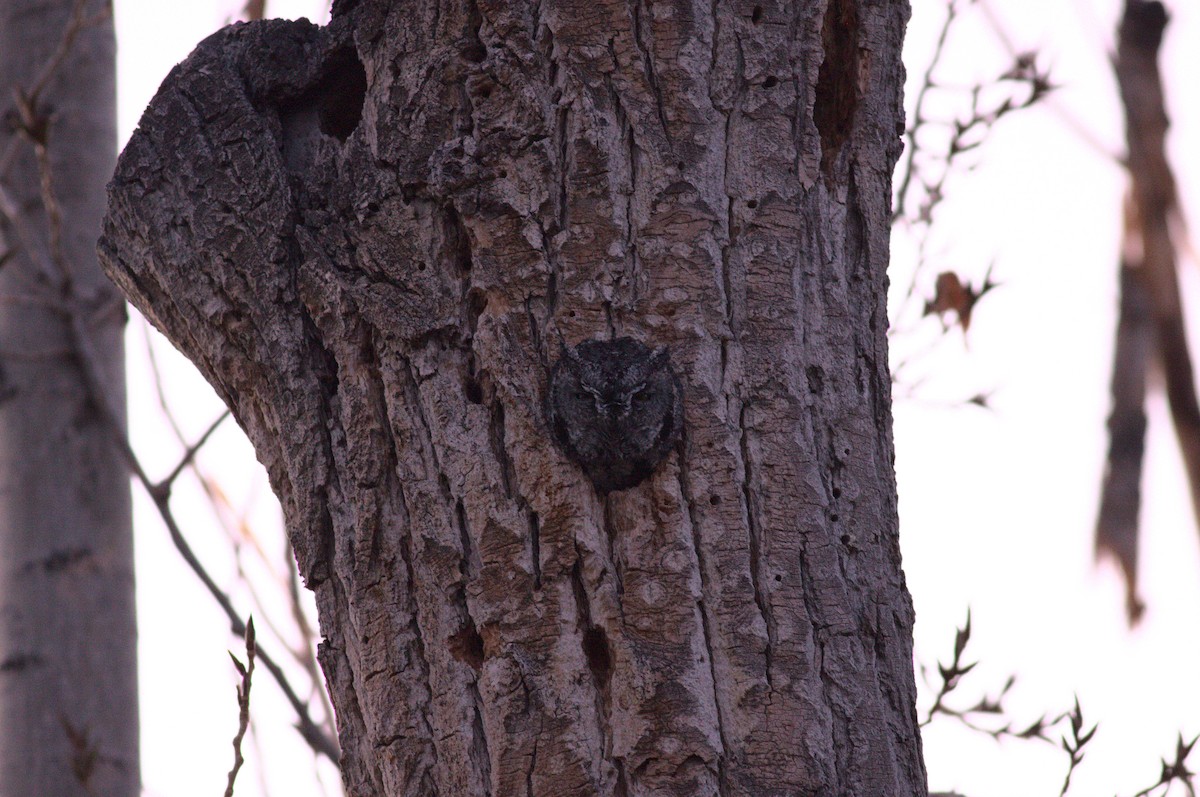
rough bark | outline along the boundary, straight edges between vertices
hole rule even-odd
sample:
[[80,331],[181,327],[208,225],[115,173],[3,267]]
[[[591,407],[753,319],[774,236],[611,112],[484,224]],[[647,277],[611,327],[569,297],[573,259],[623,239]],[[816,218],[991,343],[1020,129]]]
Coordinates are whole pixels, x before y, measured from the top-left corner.
[[137,674],[131,510],[127,469],[114,434],[124,422],[123,303],[98,267],[94,249],[105,205],[104,185],[115,163],[115,42],[103,2],[8,0],[0,4],[0,83],[4,121],[0,136],[0,249],[6,260],[0,270],[0,795],[139,795]]
[[[885,334],[890,176],[902,130],[900,49],[907,3],[411,3],[342,0],[328,28],[278,22],[232,27],[209,39],[165,82],[123,155],[112,188],[101,259],[128,296],[206,373],[250,435],[281,499],[302,574],[316,595],[324,639],[319,652],[338,717],[346,788],[353,795],[924,795],[926,786],[914,708],[910,604],[899,563]],[[603,499],[552,443],[540,410],[547,366],[559,343],[616,334],[670,347],[686,389],[685,441],[648,482]]]

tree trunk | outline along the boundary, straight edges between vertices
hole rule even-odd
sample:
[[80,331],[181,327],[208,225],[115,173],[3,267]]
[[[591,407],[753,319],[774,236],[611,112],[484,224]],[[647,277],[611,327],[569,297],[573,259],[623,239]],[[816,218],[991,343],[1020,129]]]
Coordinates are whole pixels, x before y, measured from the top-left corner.
[[[341,0],[327,29],[283,21],[233,27],[210,38],[165,82],[122,157],[112,189],[101,259],[128,296],[206,373],[250,436],[281,500],[301,571],[316,595],[324,639],[319,652],[339,720],[345,784],[352,795],[923,795],[926,789],[914,703],[910,600],[900,571],[885,340],[890,178],[902,128],[900,47],[908,3],[832,0],[827,4],[389,2]],[[626,335],[668,349],[685,388],[683,443],[645,483],[603,496],[554,444],[542,410],[547,370],[561,344]]]
[[132,529],[128,474],[116,437],[124,423],[123,305],[96,263],[95,244],[105,206],[104,186],[115,162],[115,42],[106,2],[7,0],[0,2],[0,83],[5,122],[0,137],[0,252],[7,259],[0,271],[0,795],[95,795],[134,797],[140,793]]

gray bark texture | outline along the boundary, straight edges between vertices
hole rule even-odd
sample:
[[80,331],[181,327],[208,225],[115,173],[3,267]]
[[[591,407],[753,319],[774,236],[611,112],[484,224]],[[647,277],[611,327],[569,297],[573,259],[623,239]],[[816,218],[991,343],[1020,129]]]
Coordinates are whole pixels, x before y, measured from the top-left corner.
[[105,207],[104,186],[115,164],[115,42],[106,2],[3,0],[0,4],[0,103],[5,117],[0,133],[0,338],[0,793],[8,797],[68,797],[92,794],[132,797],[140,793],[132,527],[128,470],[118,439],[124,424],[124,306],[118,293],[100,271],[94,249]]
[[[287,21],[235,26],[207,39],[165,82],[119,162],[100,253],[125,293],[207,374],[251,438],[281,500],[301,572],[316,595],[324,639],[319,652],[338,717],[345,784],[350,795],[925,795],[911,654],[912,609],[900,566],[885,337],[890,181],[902,127],[900,50],[908,3],[850,0],[804,3],[572,2],[396,2],[340,0],[328,28]],[[685,389],[685,439],[647,482],[603,498],[552,442],[542,408],[547,369],[561,345],[619,334],[668,347]]]

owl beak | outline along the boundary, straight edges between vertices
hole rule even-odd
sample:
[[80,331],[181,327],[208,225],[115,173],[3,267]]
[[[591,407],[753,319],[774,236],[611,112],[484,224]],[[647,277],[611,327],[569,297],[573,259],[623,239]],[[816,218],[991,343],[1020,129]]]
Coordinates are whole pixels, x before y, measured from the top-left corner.
[[624,419],[629,413],[630,409],[630,399],[625,399],[617,398],[610,401],[604,400],[598,401],[598,408],[600,415],[609,421],[612,421]]

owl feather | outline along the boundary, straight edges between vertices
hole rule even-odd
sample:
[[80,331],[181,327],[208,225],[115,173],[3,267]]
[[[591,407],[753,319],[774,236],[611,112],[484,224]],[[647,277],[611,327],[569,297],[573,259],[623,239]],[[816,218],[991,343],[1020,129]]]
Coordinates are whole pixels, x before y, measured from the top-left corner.
[[623,337],[610,340],[586,340],[572,350],[563,343],[559,358],[550,371],[546,405],[549,427],[555,441],[568,457],[582,468],[599,492],[604,493],[631,488],[652,474],[679,441],[683,427],[682,385],[673,370],[667,348],[652,349],[632,338]]

